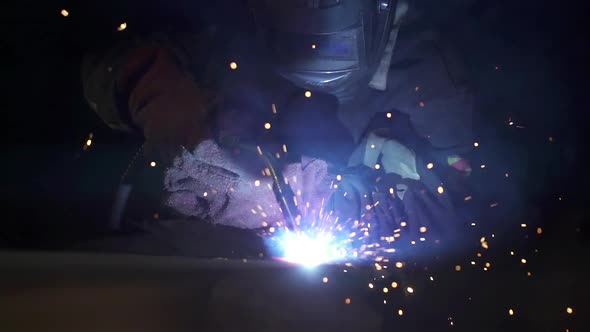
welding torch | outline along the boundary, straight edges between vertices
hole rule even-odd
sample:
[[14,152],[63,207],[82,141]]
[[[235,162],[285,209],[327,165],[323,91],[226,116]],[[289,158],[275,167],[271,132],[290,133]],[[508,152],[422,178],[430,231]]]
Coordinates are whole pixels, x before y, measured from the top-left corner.
[[221,145],[226,147],[242,149],[252,152],[257,153],[263,161],[270,172],[271,177],[273,181],[273,186],[272,188],[282,213],[285,219],[286,228],[289,230],[294,230],[295,228],[297,218],[301,216],[295,202],[295,194],[288,184],[286,179],[278,167],[276,167],[277,160],[271,153],[263,151],[258,145],[249,143],[241,142],[238,136],[225,136],[220,139]]

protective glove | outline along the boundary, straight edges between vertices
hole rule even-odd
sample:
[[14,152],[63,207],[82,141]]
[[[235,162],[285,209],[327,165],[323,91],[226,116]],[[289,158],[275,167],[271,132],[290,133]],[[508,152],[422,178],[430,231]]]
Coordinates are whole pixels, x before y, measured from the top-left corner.
[[407,178],[415,180],[419,180],[420,176],[417,171],[416,164],[416,156],[414,152],[394,139],[390,139],[380,136],[375,133],[371,132],[368,136],[357,148],[353,153],[349,161],[349,166],[353,166],[364,165],[368,167],[373,168],[382,166],[385,173],[393,173],[397,174],[403,178]]
[[148,156],[157,158],[165,162],[169,161],[180,152],[182,146],[190,150],[197,144],[210,135],[209,130],[209,120],[212,100],[205,91],[196,84],[187,72],[186,73],[171,51],[161,48],[141,48],[129,54],[117,80],[119,93],[126,99],[130,117],[134,125],[140,128],[145,138],[145,151]]
[[[441,197],[447,194],[432,193],[421,181],[404,178],[394,173],[384,174],[383,170],[378,170],[364,166],[360,166],[342,171],[341,180],[338,184],[338,189],[329,200],[330,207],[341,220],[347,221],[353,221],[357,220],[369,229],[369,235],[365,241],[373,242],[381,240],[385,237],[392,237],[398,229],[402,236],[401,241],[409,245],[411,241],[416,241],[425,236],[432,239],[443,239],[453,232],[457,221],[453,210]],[[422,234],[424,229],[428,230],[428,235]]]
[[392,177],[364,166],[359,166],[343,170],[340,175],[337,191],[330,198],[328,207],[344,223],[362,223],[364,227],[370,228],[370,241],[376,240],[385,234],[391,233],[402,221],[406,220],[402,204],[390,188],[394,188]]

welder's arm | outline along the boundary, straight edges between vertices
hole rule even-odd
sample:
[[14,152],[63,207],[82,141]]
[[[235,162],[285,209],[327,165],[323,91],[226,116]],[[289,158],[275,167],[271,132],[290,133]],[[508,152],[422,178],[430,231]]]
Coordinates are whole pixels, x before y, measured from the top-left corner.
[[449,159],[447,163],[455,168],[466,169],[466,165],[453,156],[463,156],[473,148],[473,111],[475,107],[475,96],[464,67],[457,52],[432,31],[422,31],[417,27],[410,27],[401,30],[399,41],[393,56],[386,94],[385,111],[396,110],[407,116],[414,131],[428,142],[433,149],[447,152]]
[[101,54],[87,55],[83,62],[83,80],[85,96],[90,105],[107,124],[114,129],[143,134],[146,141],[146,152],[168,160],[177,153],[180,146],[191,148],[208,135],[207,129],[211,100],[205,91],[197,85],[182,63],[180,54],[172,47],[155,43],[131,43],[131,46],[115,47]]

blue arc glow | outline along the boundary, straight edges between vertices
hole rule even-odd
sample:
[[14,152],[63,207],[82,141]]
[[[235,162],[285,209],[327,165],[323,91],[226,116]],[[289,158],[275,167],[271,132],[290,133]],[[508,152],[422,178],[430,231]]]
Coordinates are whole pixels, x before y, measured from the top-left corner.
[[282,250],[281,260],[307,267],[314,267],[323,264],[335,262],[346,258],[346,252],[331,234],[321,233],[311,235],[301,232],[285,232],[277,238],[281,252]]

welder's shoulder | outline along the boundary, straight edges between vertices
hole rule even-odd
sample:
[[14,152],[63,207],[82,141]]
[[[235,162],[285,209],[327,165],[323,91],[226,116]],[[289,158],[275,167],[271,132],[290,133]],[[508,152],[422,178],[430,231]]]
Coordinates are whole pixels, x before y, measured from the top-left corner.
[[442,78],[446,79],[440,83],[445,83],[455,87],[463,86],[468,84],[467,71],[464,62],[454,43],[446,35],[435,29],[416,26],[401,27],[391,64],[391,69],[390,73],[395,76],[398,71],[402,70],[407,72],[411,72],[413,76],[417,76],[422,79],[435,78],[439,80]]
[[[212,37],[211,32],[207,29],[168,27],[148,33],[133,31],[130,26],[129,31],[118,36],[100,48],[96,48],[86,53],[83,58],[81,71],[84,96],[90,106],[108,126],[116,130],[131,131],[132,129],[125,111],[126,103],[123,97],[118,95],[117,88],[117,80],[120,76],[122,70],[127,63],[130,55],[140,49],[164,49],[172,54],[177,64],[185,69],[186,73],[193,76],[197,81],[209,66],[210,59],[214,58],[211,43]],[[150,64],[147,60],[146,66]]]
[[404,31],[402,26],[392,60],[388,78],[386,93],[381,93],[382,103],[388,109],[393,109],[409,115],[412,125],[422,137],[428,138],[433,145],[439,147],[468,146],[472,139],[472,127],[473,93],[459,55],[440,33],[432,30],[409,27]]

